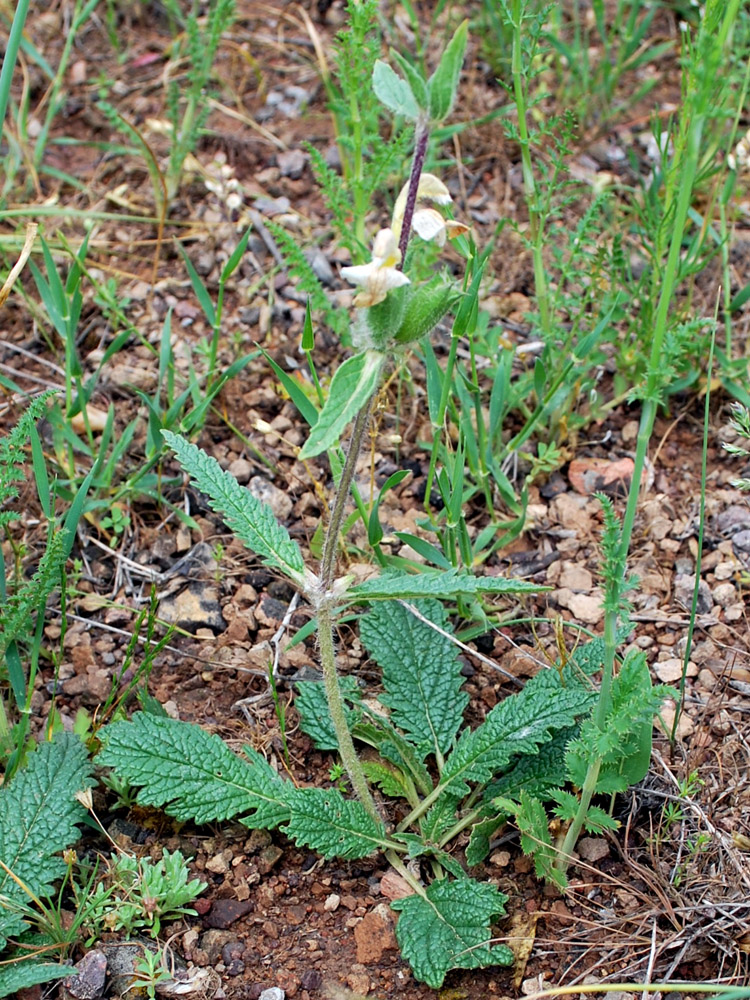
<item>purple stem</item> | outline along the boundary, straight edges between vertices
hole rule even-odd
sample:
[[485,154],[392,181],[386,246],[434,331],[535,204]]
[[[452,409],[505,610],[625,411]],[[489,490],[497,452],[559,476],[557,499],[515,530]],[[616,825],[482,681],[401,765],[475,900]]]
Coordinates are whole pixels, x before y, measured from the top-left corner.
[[402,270],[404,264],[412,223],[414,212],[416,206],[419,183],[426,155],[429,133],[427,126],[421,123],[418,128],[407,197],[399,243],[401,259],[397,269]]

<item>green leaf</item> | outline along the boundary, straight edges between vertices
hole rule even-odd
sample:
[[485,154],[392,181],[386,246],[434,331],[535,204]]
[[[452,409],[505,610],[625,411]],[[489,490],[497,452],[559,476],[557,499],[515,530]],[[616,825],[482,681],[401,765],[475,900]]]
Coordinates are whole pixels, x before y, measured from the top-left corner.
[[536,593],[545,588],[523,581],[493,577],[479,577],[453,570],[449,572],[439,572],[430,570],[420,574],[413,575],[399,574],[386,574],[366,581],[348,590],[345,596],[350,603],[366,601],[431,597],[446,600],[455,600],[461,597],[469,597],[479,594],[499,594]]
[[131,720],[112,723],[101,731],[104,747],[97,757],[97,764],[114,768],[118,776],[139,787],[138,802],[143,805],[165,807],[165,811],[178,819],[206,823],[235,817],[249,827],[272,828],[287,820],[290,813],[288,802],[293,786],[278,775],[259,754],[250,748],[245,748],[246,762],[234,754],[217,735],[207,733],[197,725],[144,713],[136,713]]
[[20,961],[11,965],[0,966],[0,998],[15,996],[21,990],[70,975],[75,975],[78,971],[74,966],[46,963],[36,963],[32,961]]
[[566,759],[570,779],[581,788],[590,763],[600,761],[600,767],[596,790],[601,793],[621,792],[644,777],[650,764],[653,719],[666,698],[678,696],[673,689],[665,686],[652,687],[651,677],[644,653],[637,652],[627,655],[612,683],[611,706],[601,730],[592,717],[583,723],[579,737],[571,743]]
[[567,777],[565,755],[567,747],[578,731],[577,727],[569,727],[556,732],[550,740],[539,747],[537,752],[516,758],[507,772],[486,787],[483,798],[486,806],[483,810],[487,815],[497,811],[492,799],[498,796],[517,800],[522,789],[541,798],[551,789],[565,784]]
[[290,537],[286,529],[278,523],[270,506],[258,500],[229,473],[221,469],[217,461],[179,435],[163,430],[162,435],[190,476],[194,484],[209,497],[211,508],[222,514],[226,524],[248,548],[260,555],[266,563],[279,569],[302,587],[306,582],[304,560],[298,545]]
[[306,395],[301,385],[279,366],[275,361],[262,347],[261,352],[272,368],[279,379],[284,389],[307,423],[312,427],[316,422],[320,411]]
[[378,786],[385,795],[394,798],[407,798],[407,785],[403,772],[393,765],[382,761],[370,760],[363,760],[362,764],[363,770],[369,782]]
[[459,300],[461,293],[450,283],[439,276],[434,281],[420,285],[408,299],[403,318],[394,339],[401,344],[411,343],[430,333]]
[[447,832],[455,825],[458,815],[458,809],[463,796],[459,794],[453,794],[449,791],[442,794],[424,816],[419,820],[420,835],[426,840],[434,843],[440,841]]
[[385,356],[379,352],[366,350],[348,359],[339,366],[331,382],[328,397],[308,438],[299,455],[300,459],[308,459],[316,456],[338,442],[347,425],[370,398],[378,386]]
[[[468,702],[468,695],[460,690],[463,680],[456,645],[416,617],[398,602],[386,602],[372,608],[360,621],[360,636],[364,645],[382,668],[385,693],[380,700],[390,711],[391,721],[419,747],[439,756],[448,752],[462,723],[462,714]],[[416,605],[418,611],[441,628],[446,629],[446,613],[437,601],[422,601]]]
[[298,844],[303,844],[317,851],[327,858],[335,857],[353,859],[367,856],[390,846],[383,825],[374,821],[358,801],[346,800],[337,789],[306,788],[294,789],[290,796],[291,816],[283,832]]
[[440,988],[448,971],[453,968],[474,969],[495,965],[510,965],[513,961],[513,952],[506,945],[492,946],[490,925],[494,918],[504,915],[504,907],[507,897],[490,884],[464,878],[453,880],[444,879],[433,882],[426,890],[424,895],[416,894],[395,901],[390,905],[401,914],[396,926],[396,936],[403,956],[410,964],[416,978],[434,989]]
[[446,763],[439,784],[458,793],[468,794],[470,782],[484,784],[506,767],[510,759],[517,754],[534,754],[541,743],[547,742],[554,731],[572,726],[578,718],[589,710],[596,697],[591,691],[570,683],[563,687],[558,673],[553,670],[543,670],[529,681],[521,692],[506,698],[492,709],[482,724],[474,731],[465,731]]
[[388,63],[378,59],[374,65],[372,76],[373,91],[380,102],[392,112],[414,121],[419,117],[420,108],[409,84],[395,73]]
[[417,67],[411,62],[403,56],[395,49],[391,47],[389,53],[392,59],[398,64],[404,75],[420,108],[424,110],[428,110],[429,97],[427,84]]
[[[330,716],[323,681],[300,681],[295,684],[295,693],[294,704],[300,716],[300,727],[313,741],[317,749],[338,751],[338,740]],[[357,706],[360,701],[360,694],[356,679],[350,676],[345,676],[338,679],[342,695],[347,702],[354,702]],[[351,731],[361,717],[361,711],[357,708],[346,708],[347,723]]]
[[541,802],[523,790],[520,795],[520,803],[515,815],[517,825],[521,834],[521,845],[525,854],[533,857],[537,877],[543,878],[563,890],[567,884],[566,876],[553,866],[557,855],[550,838],[547,814]]
[[379,544],[383,537],[383,530],[380,524],[379,517],[379,508],[382,500],[389,490],[400,484],[407,476],[411,474],[410,470],[400,470],[390,475],[382,486],[370,512],[368,524],[368,542],[372,546]]
[[4,866],[0,871],[0,896],[9,901],[0,908],[0,948],[4,947],[8,937],[19,933],[26,926],[21,916],[12,910],[12,904],[27,905],[32,901],[16,879],[23,883],[37,898],[51,895],[54,882],[65,875],[66,865],[57,854],[77,841],[80,835],[77,824],[84,821],[87,812],[74,796],[92,785],[91,770],[86,749],[80,740],[72,734],[61,733],[53,741],[41,744],[30,756],[27,766],[0,789],[0,860]]
[[451,111],[456,99],[461,70],[463,64],[468,32],[468,20],[464,20],[459,26],[444,51],[437,68],[428,81],[430,113],[433,122],[438,123],[443,121]]

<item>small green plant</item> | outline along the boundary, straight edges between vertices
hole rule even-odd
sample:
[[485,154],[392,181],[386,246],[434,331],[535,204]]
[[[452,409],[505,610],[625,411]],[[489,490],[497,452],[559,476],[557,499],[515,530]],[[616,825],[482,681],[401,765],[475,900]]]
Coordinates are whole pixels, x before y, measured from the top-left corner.
[[166,965],[165,949],[160,948],[154,951],[144,947],[142,956],[134,964],[134,976],[143,985],[149,1000],[156,1000],[158,985],[173,981],[173,976]]
[[201,16],[202,8],[198,2],[192,2],[187,12],[176,0],[167,0],[166,7],[175,25],[183,29],[176,39],[173,68],[181,67],[182,77],[170,79],[167,96],[167,114],[171,130],[172,147],[164,180],[167,205],[178,195],[185,159],[193,151],[210,112],[210,107],[208,90],[214,70],[214,62],[224,34],[229,29],[235,18],[235,0],[210,0],[205,17]]
[[97,885],[92,897],[92,931],[97,937],[104,928],[111,931],[124,931],[128,937],[140,929],[146,929],[153,938],[159,937],[162,921],[173,921],[184,915],[195,915],[195,911],[186,906],[204,890],[205,884],[198,879],[188,881],[189,872],[181,851],[170,852],[164,849],[162,859],[155,863],[146,858],[140,859],[121,853],[107,861],[107,869],[102,879]]
[[[337,484],[317,573],[306,566],[300,549],[270,511],[199,448],[169,431],[163,435],[196,485],[242,541],[307,595],[316,619],[324,682],[299,684],[296,703],[304,729],[320,749],[336,751],[357,799],[345,799],[341,788],[300,788],[280,775],[251,747],[237,757],[217,737],[189,724],[141,713],[105,728],[99,761],[139,788],[139,803],[163,807],[177,818],[208,822],[234,817],[251,827],[280,828],[294,841],[332,857],[358,858],[380,849],[414,891],[392,905],[401,912],[396,932],[402,952],[418,978],[438,989],[449,969],[510,963],[513,953],[492,941],[491,923],[504,913],[505,896],[493,885],[473,879],[451,849],[460,833],[471,831],[465,864],[474,866],[486,856],[494,832],[514,817],[542,875],[564,885],[567,858],[581,829],[599,830],[614,825],[608,814],[590,802],[594,792],[615,792],[642,778],[649,762],[653,716],[666,692],[652,689],[644,655],[628,656],[613,678],[616,635],[582,646],[557,669],[542,670],[518,693],[499,703],[475,730],[465,726],[461,670],[443,601],[476,605],[480,597],[531,592],[529,584],[495,577],[480,578],[449,565],[413,573],[394,567],[362,584],[335,574],[346,503],[373,402],[390,356],[425,336],[454,307],[454,336],[461,336],[476,309],[481,268],[466,245],[473,274],[460,293],[443,277],[416,285],[404,268],[410,233],[463,237],[463,228],[433,208],[419,207],[419,198],[445,203],[448,192],[436,176],[422,172],[430,126],[448,115],[456,92],[466,38],[466,24],[459,27],[429,82],[409,64],[397,59],[404,77],[379,60],[373,68],[373,88],[386,107],[415,122],[415,152],[411,176],[394,206],[391,227],[376,234],[370,262],[343,269],[344,277],[357,287],[354,339],[359,351],[339,366],[301,454],[304,460],[336,447],[350,420],[355,424]],[[334,641],[336,623],[347,608],[368,605],[359,621],[361,641],[382,668],[384,693],[378,706],[363,699],[355,683],[338,677]],[[607,604],[616,626],[625,590],[620,525],[604,500]],[[551,801],[571,829],[561,852],[549,839],[544,803]],[[408,813],[393,829],[375,792],[407,801]],[[422,857],[428,866],[422,881],[405,864]],[[452,520],[457,523],[464,496],[450,499]],[[603,668],[602,690],[597,692],[590,677]],[[363,761],[354,742],[376,751]],[[580,796],[563,788],[569,779],[582,790]]]

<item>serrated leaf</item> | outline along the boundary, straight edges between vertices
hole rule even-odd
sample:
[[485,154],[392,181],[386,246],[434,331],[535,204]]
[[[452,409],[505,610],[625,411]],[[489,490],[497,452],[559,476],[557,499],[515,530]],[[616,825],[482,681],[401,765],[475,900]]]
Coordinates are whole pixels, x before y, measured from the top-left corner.
[[452,789],[456,794],[469,792],[469,782],[484,784],[506,767],[510,759],[517,754],[533,754],[541,744],[549,740],[553,732],[572,726],[578,718],[589,710],[595,697],[591,691],[571,684],[563,688],[558,672],[551,670],[543,670],[529,681],[521,692],[506,698],[492,709],[481,726],[472,732],[466,730],[445,764],[440,783],[443,787]]
[[403,773],[395,766],[386,762],[371,760],[364,760],[361,765],[369,783],[378,786],[384,795],[394,798],[405,798],[407,794],[407,786]]
[[350,602],[431,597],[446,600],[454,600],[460,597],[469,597],[481,594],[537,593],[545,588],[523,581],[493,577],[479,577],[454,571],[428,571],[417,575],[397,574],[385,574],[366,581],[348,590],[346,596]]
[[445,792],[437,800],[424,816],[420,820],[420,833],[427,841],[438,842],[456,822],[457,816],[457,811],[463,796],[459,795],[453,795],[449,792]]
[[390,846],[383,825],[374,821],[359,802],[346,799],[335,789],[307,788],[294,790],[290,798],[291,814],[289,821],[283,829],[285,834],[299,844],[305,845],[317,851],[327,858],[337,857],[351,859],[364,857]]
[[431,118],[435,122],[442,122],[451,111],[456,98],[461,70],[467,41],[468,21],[464,20],[455,32],[442,55],[439,65],[428,81],[428,86]]
[[0,998],[16,996],[20,990],[27,989],[32,986],[49,982],[70,975],[76,974],[77,969],[71,966],[48,963],[36,963],[32,961],[19,961],[18,963],[0,966]]
[[419,115],[419,106],[409,83],[398,76],[390,66],[379,58],[374,65],[372,76],[373,91],[382,104],[395,114],[400,115],[410,120],[416,120]]
[[[301,681],[296,683],[294,705],[300,715],[300,727],[313,741],[317,749],[338,751],[338,740],[330,716],[323,681]],[[360,703],[360,694],[356,679],[350,676],[346,676],[339,679],[342,695],[347,702]],[[347,707],[346,714],[348,726],[352,729],[361,717],[361,710]]]
[[306,582],[304,560],[298,545],[291,538],[287,530],[279,524],[270,506],[256,498],[228,472],[221,469],[217,461],[179,435],[162,430],[163,437],[191,478],[192,482],[209,497],[211,508],[221,514],[227,525],[247,547],[262,557],[266,563],[279,569],[301,586]]
[[488,785],[483,796],[484,803],[483,812],[488,815],[496,810],[492,800],[498,796],[517,799],[521,789],[543,798],[549,789],[563,785],[567,779],[565,756],[567,747],[578,731],[577,727],[569,727],[556,732],[550,740],[541,745],[536,753],[522,756],[513,761],[508,771]]
[[8,870],[38,898],[51,895],[54,882],[66,873],[66,865],[57,854],[77,841],[81,835],[77,825],[85,819],[86,811],[75,798],[75,794],[92,786],[91,768],[86,749],[78,737],[64,732],[51,741],[43,743],[30,755],[28,763],[7,785],[0,788],[0,859],[4,866],[0,871],[0,895],[10,902],[0,907],[0,948],[4,947],[7,937],[19,933],[25,926],[22,916],[12,910],[12,904],[28,905],[31,901],[24,889],[8,874]]
[[513,952],[504,945],[492,946],[490,925],[493,919],[503,915],[507,897],[490,884],[465,878],[436,880],[425,890],[425,895],[415,894],[392,902],[392,908],[402,913],[396,925],[396,936],[403,956],[410,964],[416,978],[434,989],[440,988],[448,971],[454,968],[473,969],[496,965],[510,965],[513,961]]
[[[360,636],[363,643],[382,669],[385,693],[380,699],[390,710],[390,720],[420,748],[428,748],[432,754],[445,754],[449,750],[462,723],[462,714],[468,702],[468,695],[460,690],[463,680],[456,646],[449,639],[418,619],[399,603],[394,601],[374,606],[360,621]],[[421,601],[415,606],[421,614],[445,630],[446,616],[442,607],[437,601]]]
[[250,748],[245,748],[247,762],[234,754],[217,735],[208,733],[195,724],[137,712],[131,720],[112,723],[99,732],[105,746],[96,758],[98,765],[113,767],[119,777],[140,788],[137,801],[143,805],[163,807],[167,813],[179,819],[205,823],[232,818],[256,828],[274,828],[289,818],[289,797],[294,787],[277,774],[259,754]]
[[314,457],[339,442],[347,425],[368,401],[378,385],[385,358],[380,352],[366,350],[355,355],[343,362],[337,369],[330,386],[328,397],[299,456],[303,460]]
[[542,878],[562,889],[567,885],[566,876],[553,866],[557,856],[551,842],[547,815],[543,805],[538,799],[522,791],[519,798],[519,805],[515,817],[521,836],[521,845],[525,854],[533,857],[537,877]]

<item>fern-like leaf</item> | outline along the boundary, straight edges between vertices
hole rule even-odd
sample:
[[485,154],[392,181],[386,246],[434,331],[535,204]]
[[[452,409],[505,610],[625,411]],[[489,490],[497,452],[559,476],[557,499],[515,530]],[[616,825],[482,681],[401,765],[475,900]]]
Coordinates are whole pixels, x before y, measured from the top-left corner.
[[521,833],[521,845],[525,854],[533,857],[537,877],[543,878],[561,889],[565,888],[567,881],[566,876],[553,866],[557,856],[551,841],[547,815],[543,805],[537,798],[522,791],[519,798],[519,804],[515,813],[516,822]]
[[[25,479],[26,475],[23,466],[25,459],[24,447],[34,424],[47,409],[47,400],[56,393],[49,391],[33,400],[10,433],[0,439],[0,507],[18,495],[17,483]],[[13,511],[1,511],[0,516],[0,527],[19,516]]]
[[[439,756],[448,752],[461,725],[463,712],[468,702],[468,695],[461,691],[463,678],[455,644],[448,638],[417,618],[398,602],[387,602],[374,607],[360,621],[360,637],[367,649],[382,668],[385,693],[380,699],[390,710],[390,719],[421,749]],[[436,600],[418,603],[416,610],[445,631],[447,617],[442,607]]]
[[207,733],[197,725],[144,713],[136,713],[131,720],[112,723],[99,732],[105,745],[97,757],[97,764],[113,768],[119,777],[140,788],[137,801],[144,805],[164,807],[167,813],[179,819],[204,823],[236,817],[248,826],[259,828],[274,828],[289,818],[288,793],[294,787],[281,778],[256,751],[245,747],[246,761],[233,753],[217,735]]
[[33,576],[24,582],[17,592],[10,594],[0,610],[0,654],[18,636],[28,632],[31,616],[46,603],[47,599],[60,580],[60,572],[66,560],[65,532],[61,530],[53,534]]
[[16,906],[26,906],[31,902],[30,895],[45,897],[51,894],[54,882],[64,876],[67,867],[58,853],[76,842],[80,835],[77,825],[85,819],[86,812],[74,796],[93,784],[86,748],[75,735],[64,733],[38,747],[30,757],[27,766],[0,790],[0,938],[1,949],[9,936],[17,934],[26,926]]
[[391,907],[401,913],[396,928],[396,936],[403,956],[410,964],[416,978],[434,989],[440,988],[448,971],[454,968],[475,969],[493,965],[510,965],[513,961],[513,952],[506,945],[492,946],[490,924],[497,917],[503,915],[507,897],[489,883],[481,883],[466,877],[459,879],[442,879],[434,882],[421,894],[416,894],[394,901]]
[[212,509],[222,514],[227,525],[248,548],[260,555],[267,564],[279,569],[302,587],[307,583],[302,553],[285,528],[278,523],[270,506],[254,497],[250,491],[241,486],[231,474],[221,469],[217,461],[179,435],[163,430],[162,435],[190,476],[194,485],[209,497]]

